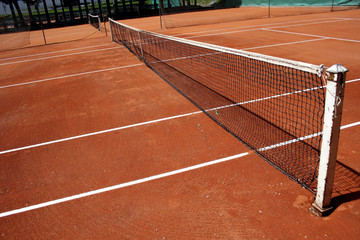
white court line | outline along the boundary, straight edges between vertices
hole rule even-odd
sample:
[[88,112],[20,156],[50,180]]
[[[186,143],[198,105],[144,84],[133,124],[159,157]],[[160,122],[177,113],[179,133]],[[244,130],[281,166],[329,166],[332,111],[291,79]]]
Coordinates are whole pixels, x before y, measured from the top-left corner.
[[359,43],[360,41],[360,40],[356,40],[340,38],[331,37],[325,36],[317,35],[302,33],[286,31],[280,30],[276,30],[269,28],[263,28],[263,30],[268,31],[278,32],[283,33],[297,35],[307,36],[319,38],[335,40],[346,41],[350,42],[354,42]]
[[19,86],[32,84],[42,82],[60,79],[65,78],[69,78],[71,77],[84,75],[102,72],[116,70],[120,69],[127,68],[144,65],[143,63],[139,63],[137,64],[129,65],[111,68],[99,70],[97,70],[86,72],[68,75],[50,78],[38,80],[27,82],[15,84],[0,86],[0,89],[14,87]]
[[340,128],[341,130],[352,127],[359,125],[360,125],[360,121],[358,122],[357,122],[345,125]]
[[81,54],[94,52],[103,51],[109,50],[117,48],[121,48],[121,46],[117,46],[115,47],[107,48],[92,50],[80,52],[73,53],[60,55],[52,56],[47,57],[39,58],[24,60],[13,62],[4,63],[0,63],[0,66],[14,64],[27,62],[34,61],[42,60],[46,59],[62,57],[66,56],[77,55]]
[[[256,150],[259,151],[266,151],[271,149],[276,148],[294,143],[305,140],[309,139],[322,135],[322,132],[317,132],[319,133],[316,133],[298,138],[283,142],[279,143],[269,146],[258,149]],[[360,125],[360,121],[358,122],[357,122],[345,125],[340,127],[341,130],[359,125]]]
[[273,47],[288,45],[303,43],[317,41],[325,40],[328,38],[320,38],[316,39],[307,40],[291,42],[277,44],[269,45],[260,46],[247,48],[239,49],[242,50],[250,50],[262,48]]
[[346,81],[346,83],[348,83],[360,81],[360,78],[356,79]]
[[[158,119],[140,123],[123,126],[105,130],[84,134],[66,138],[50,141],[32,145],[1,151],[0,150],[0,155],[12,152],[20,151],[32,148],[39,147],[56,143],[77,139],[96,135],[110,132],[117,131],[129,128],[136,127],[149,124],[156,123],[169,120],[188,116],[201,113],[203,112],[201,111],[194,112]],[[238,103],[217,107],[210,109],[204,110],[207,112],[215,111],[221,109],[227,108],[235,106],[248,104],[267,100],[286,96],[296,94],[303,92],[313,91],[324,87],[315,87],[311,88],[293,92],[280,94],[259,99],[256,99]]]
[[[179,36],[191,34],[205,33],[221,31],[230,30],[240,29],[247,28],[260,27],[269,26],[273,26],[287,24],[291,23],[308,22],[312,22],[322,20],[327,21],[331,19],[334,20],[338,20],[338,18],[323,18],[319,19],[312,19],[304,20],[280,22],[264,24],[255,25],[238,27],[229,28],[225,28],[210,30],[194,32],[183,33],[175,35],[172,36]],[[287,25],[283,26],[286,27],[286,26]]]
[[[128,125],[109,129],[90,133],[69,137],[41,143],[26,146],[7,150],[0,151],[0,155],[12,152],[20,151],[24,150],[43,146],[61,142],[87,137],[111,132],[125,129],[135,127],[141,126],[154,123],[180,118],[201,113],[203,112],[201,111],[194,112],[178,115],[168,117],[149,121]],[[324,87],[316,87],[312,88],[302,90],[271,96],[264,98],[251,100],[239,103],[223,106],[217,107],[210,109],[204,111],[208,112],[215,111],[221,109],[235,106],[239,105],[243,105],[252,103],[281,97],[299,93],[304,92],[311,91],[319,89]],[[360,78],[355,80],[346,81],[346,83],[355,82],[360,80]]]
[[173,119],[180,118],[196,114],[202,113],[202,111],[196,111],[198,112],[193,112],[180,115],[173,116],[154,120],[139,123],[118,127],[109,129],[90,133],[75,136],[46,142],[41,143],[27,146],[8,150],[2,151],[1,150],[0,155],[12,152],[24,150],[37,147],[48,145],[56,143],[63,142],[76,139],[92,136],[111,132],[125,129],[135,127],[141,126],[154,123],[165,121]]
[[16,35],[12,37],[12,38],[4,40],[3,42],[2,40],[2,44],[4,44],[13,40],[17,38],[21,37],[21,35]]
[[[98,71],[92,71],[90,72],[77,74],[60,77],[51,78],[23,83],[15,84],[4,86],[0,86],[0,89],[3,88],[13,87],[18,86],[47,81],[52,80],[69,77],[82,75],[84,74],[95,73]],[[256,47],[241,49],[244,50],[248,50],[262,48],[277,46],[287,45],[301,43],[314,41],[323,40],[328,37],[325,37],[322,39],[307,40],[294,42],[271,45],[269,45]],[[323,19],[312,19],[310,20],[304,20],[289,22],[292,23],[299,22],[303,22],[319,20],[325,20]],[[283,23],[276,23],[272,24],[268,24],[254,25],[257,26],[274,25],[281,24],[285,24]],[[334,18],[338,20],[334,21],[347,20],[349,19],[342,19]],[[249,29],[251,30],[243,30],[246,31],[253,31],[254,29]],[[239,27],[241,28],[245,28],[250,26],[243,26],[245,27]],[[258,28],[254,30],[256,30],[260,29],[264,30],[263,28]],[[231,29],[238,29],[236,28],[228,28]],[[209,30],[212,31],[219,31],[217,30]],[[196,37],[203,37],[201,36],[193,36]],[[106,69],[104,70],[99,70],[102,71],[107,71]],[[281,27],[287,27],[285,26],[278,26]],[[59,55],[62,56],[68,56],[66,55]],[[31,60],[24,60],[27,61],[33,61]],[[121,44],[119,47],[123,47]],[[104,45],[108,45],[109,44],[104,44]],[[88,47],[83,47],[86,48],[90,48]],[[110,70],[114,70],[112,69],[107,69]],[[204,31],[202,32],[206,32],[208,31]],[[222,34],[224,33],[220,33],[218,34]],[[202,36],[206,36],[208,35],[204,35]],[[98,46],[102,46],[102,45],[98,45]],[[325,21],[328,22],[330,21]],[[321,36],[316,36],[319,37]],[[63,50],[66,51],[68,50]],[[74,53],[77,54],[79,53]],[[57,57],[59,56],[54,56]],[[7,64],[6,62],[5,65]],[[113,68],[116,69],[118,68]]]
[[[249,29],[236,31],[226,32],[217,33],[201,35],[196,36],[186,37],[188,39],[205,37],[209,36],[222,35],[226,34],[239,33],[243,32],[252,31],[263,30],[263,27],[261,27],[257,28]],[[343,21],[347,21],[345,20],[330,20],[332,21],[316,22],[306,23],[290,25],[279,26],[269,27],[267,28],[284,28],[294,26],[298,26],[311,25],[325,23],[329,23]]]
[[227,157],[196,165],[160,174],[132,181],[116,185],[87,192],[67,197],[59,199],[38,204],[18,209],[6,212],[0,213],[0,218],[12,215],[29,211],[61,203],[98,194],[123,188],[151,181],[158,179],[167,177],[186,172],[205,167],[239,158],[243,157],[249,154],[250,152],[243,153]]
[[112,43],[108,43],[106,44],[96,45],[92,46],[76,48],[70,49],[62,50],[51,52],[40,53],[36,54],[26,55],[16,57],[6,58],[1,58],[0,61],[6,61],[16,59],[22,58],[26,58],[35,56],[46,55],[57,53],[70,51],[74,51],[82,49],[92,48],[96,48],[97,47],[109,45],[114,44]]
[[[87,192],[46,202],[30,206],[9,211],[0,213],[0,218],[33,210],[50,206],[57,204],[66,202],[86,197],[103,193],[110,191],[112,191],[131,186],[151,181],[171,176],[209,166],[225,162],[243,157],[248,155],[252,152],[250,151],[238,154],[215,160],[195,165],[168,172],[136,180],[116,185]],[[355,123],[350,124],[340,127],[343,129],[360,125],[360,121]],[[265,151],[267,147],[257,150],[261,151]]]

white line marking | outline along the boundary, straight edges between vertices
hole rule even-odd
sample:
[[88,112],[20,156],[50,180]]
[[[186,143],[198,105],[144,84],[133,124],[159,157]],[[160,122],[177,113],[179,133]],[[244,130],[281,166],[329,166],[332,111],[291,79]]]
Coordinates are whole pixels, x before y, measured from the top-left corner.
[[[0,213],[0,218],[33,210],[50,206],[82,198],[94,195],[116,190],[127,187],[147,182],[163,178],[198,169],[236,159],[249,155],[251,151],[242,153],[211,161],[191,166],[168,172],[136,180],[116,185],[87,192],[46,202],[30,206],[9,211]],[[349,124],[340,128],[342,129],[360,125],[360,121],[355,123]],[[268,147],[258,149],[258,151],[264,151],[270,149],[272,149]],[[303,138],[311,138],[311,136],[317,136],[317,134],[313,134]],[[286,144],[290,144],[290,142]],[[292,143],[297,141],[293,141]]]
[[[273,145],[258,149],[258,151],[264,151],[275,148],[291,144],[292,143],[298,142],[301,141],[315,137],[319,136],[323,134],[322,132],[317,132],[319,133],[316,133],[306,136],[279,143]],[[340,127],[341,130],[352,127],[359,125],[360,125],[360,121],[354,123],[345,125]]]
[[345,125],[340,127],[341,130],[344,129],[352,127],[359,125],[360,125],[360,121],[358,122],[357,122]]
[[202,35],[193,36],[189,37],[185,37],[186,39],[199,38],[211,36],[223,35],[228,34],[239,33],[253,31],[261,30],[263,28],[255,28],[253,29],[239,30],[227,32],[214,33]]
[[[24,150],[28,149],[47,145],[76,139],[106,133],[121,130],[134,127],[160,122],[173,119],[184,117],[196,114],[202,113],[202,111],[197,111],[195,112],[187,113],[185,114],[168,117],[135,124],[104,130],[75,136],[56,140],[41,143],[12,149],[3,151],[0,151],[0,155],[12,152]],[[206,112],[216,111],[217,110],[231,107],[235,106],[248,104],[267,100],[281,97],[300,93],[305,92],[312,91],[323,88],[323,86],[319,87],[316,87],[308,89],[300,90],[288,93],[285,93],[267,97],[259,99],[255,99],[243,102],[222,106],[206,110]]]
[[273,145],[267,146],[256,150],[261,151],[266,151],[271,149],[276,148],[287,145],[301,141],[322,135],[322,132],[317,132],[319,133],[316,133],[305,136],[295,139],[293,139],[279,143]]
[[317,35],[301,33],[286,31],[280,30],[276,30],[268,28],[263,28],[263,30],[268,31],[270,31],[284,33],[288,34],[299,35],[313,37],[326,39],[337,40],[343,41],[354,42],[359,43],[360,41],[358,40],[347,39],[341,38],[330,37]]
[[8,150],[2,151],[1,150],[0,155],[3,154],[33,148],[52,144],[71,140],[87,137],[96,135],[125,129],[135,127],[141,126],[154,123],[165,121],[169,120],[188,116],[200,113],[202,113],[202,111],[196,111],[198,112],[193,112],[174,116],[158,119],[139,123],[123,126],[109,129],[90,133],[75,136],[46,142],[27,146]]
[[360,78],[356,79],[354,79],[352,80],[346,81],[346,83],[350,83],[360,81]]
[[127,68],[144,65],[143,63],[141,63],[137,64],[129,65],[117,67],[105,69],[92,71],[75,74],[68,75],[50,78],[38,80],[27,82],[15,84],[8,85],[4,86],[0,86],[0,89],[6,88],[19,86],[31,84],[48,81],[60,79],[65,78],[69,78],[71,77],[84,75],[102,72],[116,70],[120,69]]
[[301,24],[296,24],[281,26],[269,27],[272,28],[279,28],[286,27],[284,28],[298,26],[312,25],[317,24],[330,23],[344,21],[348,21],[345,19],[340,19],[336,20],[332,20],[320,22],[305,23]]
[[[274,23],[263,24],[247,26],[237,27],[229,28],[225,28],[210,30],[194,32],[185,33],[174,35],[175,36],[180,36],[184,35],[193,34],[204,33],[221,31],[248,28],[258,27],[271,26],[281,25],[285,24],[303,22],[312,22],[317,21],[315,22],[321,23],[318,21],[322,20],[326,21],[331,20],[338,20],[338,18],[323,18],[319,19],[315,19],[303,20],[293,21],[287,22],[289,21],[284,22],[280,22]],[[345,21],[348,19],[342,19]],[[286,27],[286,26],[287,25],[283,26]]]
[[[262,27],[257,28],[249,29],[236,31],[226,32],[214,33],[210,34],[200,35],[196,36],[186,37],[186,39],[198,38],[210,36],[220,35],[238,33],[252,31],[263,30],[264,28]],[[268,27],[268,29],[276,28],[280,28],[282,27],[284,28],[292,26],[298,26],[309,25],[325,23],[330,23],[335,22],[344,21],[346,20],[331,20],[333,21],[315,22],[307,23],[291,25],[278,26],[272,27]]]
[[249,50],[262,48],[273,47],[288,45],[303,43],[317,41],[319,41],[327,39],[328,38],[319,38],[317,39],[305,40],[301,41],[291,42],[276,44],[270,45],[261,46],[246,48],[240,50]]
[[[111,132],[125,129],[145,125],[165,121],[173,119],[180,118],[201,113],[203,112],[201,111],[194,112],[178,115],[168,117],[139,123],[118,127],[100,131],[79,135],[70,137],[41,143],[12,149],[0,151],[0,155],[12,152],[24,150],[33,148],[52,144],[67,141],[96,135]],[[324,88],[324,86],[319,86],[321,87],[316,87],[302,90],[271,96],[259,99],[256,99],[238,103],[227,105],[205,110],[207,112],[215,111],[220,109],[227,108],[239,105],[243,105],[256,102],[263,101],[267,100],[281,97],[300,93],[304,92],[313,91],[319,89]],[[354,82],[360,80],[360,79],[353,79],[355,80],[350,80],[345,83]]]
[[184,168],[152,176],[132,181],[112,186],[96,190],[75,195],[67,197],[34,205],[14,210],[6,212],[0,213],[0,218],[12,215],[29,211],[61,203],[98,194],[123,188],[155,180],[194,170],[212,165],[217,164],[239,158],[243,157],[249,154],[251,152],[245,152],[243,153],[223,158]]
[[5,58],[0,59],[0,61],[6,61],[16,59],[22,58],[26,58],[35,56],[46,55],[56,53],[71,51],[79,50],[81,49],[94,48],[102,46],[110,45],[114,43],[108,43],[106,44],[96,45],[92,46],[76,48],[64,50],[62,50],[51,52],[38,53],[38,54],[27,55],[15,57]]
[[2,44],[4,44],[11,41],[15,40],[15,39],[23,36],[23,34],[18,34],[8,39],[2,40]]
[[26,62],[42,60],[47,59],[62,57],[66,56],[77,55],[81,54],[94,52],[103,51],[109,50],[117,48],[121,48],[120,46],[116,46],[116,47],[107,48],[92,50],[80,52],[73,53],[60,55],[54,56],[45,57],[32,59],[17,61],[15,62],[1,63],[0,66],[8,65],[13,64],[22,63]]

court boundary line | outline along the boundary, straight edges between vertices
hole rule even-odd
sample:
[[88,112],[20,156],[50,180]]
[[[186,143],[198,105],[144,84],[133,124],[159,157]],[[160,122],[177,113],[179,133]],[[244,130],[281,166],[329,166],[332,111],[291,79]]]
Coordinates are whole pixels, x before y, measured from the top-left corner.
[[139,179],[124,183],[91,191],[70,196],[50,201],[45,202],[38,204],[1,213],[0,214],[0,218],[12,215],[29,211],[49,206],[82,198],[103,193],[110,191],[116,190],[127,187],[163,178],[190,171],[220,163],[239,158],[243,157],[251,153],[251,151],[246,152],[230,156],[207,162],[187,167],[155,175]]
[[117,67],[105,69],[97,70],[86,72],[73,74],[55,77],[37,80],[26,82],[21,83],[13,84],[2,86],[0,86],[0,89],[8,88],[13,87],[26,85],[49,81],[72,77],[85,75],[90,74],[115,70],[132,67],[145,65],[142,62],[137,64],[128,65]]
[[62,52],[73,51],[82,49],[93,48],[109,45],[113,44],[111,43],[106,43],[108,44],[103,44],[91,46],[75,48],[71,49],[60,50],[51,52],[47,52],[35,54],[26,55],[14,57],[6,58],[1,58],[0,61],[6,61],[14,59],[25,58],[36,56],[42,55],[46,55],[56,53]]
[[309,19],[292,21],[288,22],[290,21],[279,22],[269,23],[253,25],[237,27],[228,28],[224,28],[209,30],[200,31],[196,32],[182,33],[174,35],[172,36],[180,36],[189,34],[193,34],[204,33],[220,31],[233,30],[247,28],[258,27],[271,25],[269,26],[278,25],[279,25],[291,23],[306,22],[311,22],[319,20],[327,20],[325,21],[332,20],[338,20],[342,18],[317,18],[315,19]]
[[27,34],[26,32],[20,32],[20,34],[18,35],[16,35],[11,38],[3,40],[2,43],[6,43],[10,41],[14,40],[20,37],[22,37],[21,33],[22,35],[22,33]]
[[[212,30],[207,31],[195,32],[183,34],[173,35],[178,36],[189,34],[209,32],[218,31],[228,30],[232,29],[249,28],[257,26],[266,26],[270,25],[271,27],[249,29],[237,31],[227,32],[223,32],[211,34],[201,35],[188,37],[184,37],[189,39],[193,38],[197,38],[216,35],[228,34],[244,32],[249,31],[263,30],[270,31],[285,32],[283,33],[295,34],[314,37],[320,38],[324,38],[338,40],[354,42],[360,42],[360,41],[348,39],[336,38],[317,35],[305,34],[301,34],[299,33],[276,30],[271,30],[271,28],[288,27],[293,26],[297,26],[326,23],[341,21],[349,21],[354,19],[342,18],[325,18],[325,20],[321,22],[312,22],[318,20],[324,20],[324,19],[315,19],[303,20],[288,22],[273,23],[267,24],[263,24],[252,26],[246,26],[235,28],[228,28]],[[99,47],[100,46],[111,45],[112,43],[104,44],[93,46],[83,47],[71,49],[55,51],[53,52],[35,54],[9,58],[0,59],[0,61],[5,61],[13,59],[24,58],[35,56],[46,55],[55,53],[75,50],[82,49]],[[112,48],[107,48],[105,49],[101,49],[89,51],[61,55],[42,58],[24,60],[15,62],[4,63],[0,63],[0,66],[5,65],[21,63],[25,62],[34,61],[65,56],[80,54],[95,51],[107,50]],[[283,25],[281,24],[288,23],[295,23],[298,22],[308,22],[306,23],[291,25]],[[334,19],[328,21],[326,19]],[[275,26],[273,25],[282,25],[282,26]]]
[[[6,88],[19,86],[31,84],[48,81],[53,80],[70,77],[77,76],[94,73],[105,71],[115,70],[120,68],[122,67],[115,67],[117,68],[112,68],[101,70],[96,70],[82,73],[66,75],[63,76],[53,77],[45,79],[37,80],[26,82],[1,86],[0,85],[0,89]],[[281,46],[295,44],[310,42],[315,41],[325,40],[328,38],[324,37],[326,38],[318,38],[314,39],[306,40],[291,42],[282,43],[270,45],[266,45],[253,47],[240,49],[238,50],[248,50],[264,48],[271,47]],[[135,66],[133,65],[126,65],[129,66]]]
[[[89,133],[74,136],[45,142],[16,148],[0,151],[0,155],[24,150],[43,146],[73,140],[86,137],[117,131],[140,126],[161,122],[174,119],[180,118],[197,114],[204,112],[200,110],[198,111],[167,117],[138,123],[117,127]],[[211,111],[215,111],[222,108],[235,106],[236,105],[246,104],[259,101],[266,100],[270,98],[275,98],[284,96],[288,96],[290,94],[294,94],[300,92],[316,90],[316,88],[312,88],[310,89],[301,90],[294,92],[281,94],[264,98],[228,105],[205,110],[207,112]],[[355,79],[346,81],[347,84],[353,82],[360,81],[360,77],[359,79]]]
[[[217,164],[244,157],[250,154],[253,151],[249,151],[238,154],[222,158],[199,164],[175,170],[168,172],[155,175],[131,181],[107,187],[91,191],[70,196],[50,201],[45,202],[38,204],[5,212],[0,213],[0,218],[29,211],[54,205],[82,198],[107,192],[112,191],[131,186],[175,175],[187,172],[201,168]],[[55,81],[55,79],[64,78],[81,75],[90,74],[98,71],[91,71],[91,72],[76,74],[61,77],[49,78]],[[348,124],[341,127],[341,129],[345,129],[356,126],[360,125],[360,122],[353,122],[355,123]],[[331,37],[319,36],[317,37],[322,39],[305,40],[308,41],[316,41],[321,40],[332,39]],[[180,118],[177,116],[188,115],[193,115],[198,113],[202,113],[202,111],[199,111],[190,113],[174,116],[174,118]],[[121,67],[102,70],[99,70],[99,72],[122,68],[127,66],[126,66]],[[347,81],[347,83],[359,81],[360,79],[355,79]],[[138,125],[144,125],[143,123],[133,124],[127,126]],[[318,133],[304,137],[311,137],[316,135],[320,133]],[[51,81],[45,79],[43,80],[37,80],[37,82],[44,81]],[[123,129],[128,128],[126,125],[122,127],[118,127]],[[106,133],[109,129],[100,132]],[[278,147],[278,145],[268,146],[271,147]],[[169,117],[165,120],[169,120],[173,117]],[[30,83],[25,83],[21,85],[32,84]],[[294,44],[292,43],[286,43],[283,45],[290,44]],[[141,65],[143,64],[135,64],[135,66]],[[345,40],[343,39],[334,39],[337,40]],[[268,29],[261,29],[264,30],[270,30]],[[254,47],[257,48],[263,48],[261,47]],[[291,34],[297,34],[296,32]],[[355,40],[353,41],[359,42],[359,41]],[[270,47],[275,45],[269,45]],[[285,144],[289,144],[293,142],[287,143]],[[264,151],[268,149],[264,149]],[[347,40],[352,41],[354,40]],[[132,66],[134,65],[127,65]]]
[[[108,71],[115,70],[120,68],[122,67],[116,68],[111,68],[103,70],[98,70],[81,73],[61,76],[44,79],[40,80],[36,80],[22,83],[12,84],[1,86],[0,85],[0,89],[6,88],[19,86],[31,84],[48,81],[53,80],[70,77],[83,75],[100,72],[103,71]],[[283,43],[276,44],[270,45],[266,45],[254,47],[239,49],[240,50],[247,50],[264,48],[271,47],[281,46],[295,44],[310,42],[315,41],[325,40],[328,38],[317,38],[315,39],[314,39],[299,41]],[[135,66],[133,65],[127,65],[124,67],[129,66]]]
[[270,45],[266,45],[262,46],[252,47],[240,49],[241,50],[248,50],[264,48],[271,47],[275,47],[289,45],[303,43],[318,41],[328,40],[326,39],[328,38],[318,38],[314,39],[306,40],[292,42],[282,43]]
[[359,43],[360,41],[360,40],[356,40],[340,38],[330,37],[318,35],[303,33],[293,32],[280,30],[276,30],[269,28],[263,28],[263,30],[268,31],[278,32],[283,33],[297,35],[307,36],[312,37],[328,39],[334,40],[345,41],[354,42]]
[[92,50],[86,51],[73,53],[60,55],[46,57],[40,58],[30,59],[13,62],[4,63],[0,63],[0,66],[3,66],[8,65],[21,63],[35,61],[43,60],[48,59],[61,57],[68,56],[83,54],[88,53],[96,52],[101,51],[105,51],[117,48],[123,48],[120,46],[116,46],[114,47],[99,49]]
[[[194,165],[163,173],[131,181],[99,189],[66,197],[61,198],[29,206],[12,210],[5,212],[0,213],[0,218],[25,212],[58,204],[78,199],[111,191],[151,181],[163,178],[168,177],[182,173],[217,164],[244,157],[252,153],[253,151],[249,151],[234,155],[214,160],[199,164]],[[348,124],[341,127],[341,130],[359,125],[360,125],[360,121],[354,123]],[[267,151],[266,147],[259,149],[261,151]],[[284,144],[290,144],[294,142],[286,143]],[[279,143],[275,148],[280,146]]]
[[[244,32],[247,31],[262,30],[269,31],[282,32],[290,34],[295,34],[307,36],[311,37],[315,37],[318,39],[314,39],[299,41],[283,43],[270,45],[259,46],[240,49],[243,50],[248,50],[280,46],[295,44],[324,40],[331,39],[347,41],[354,42],[360,42],[360,41],[356,40],[342,39],[323,36],[315,35],[300,33],[290,32],[278,30],[273,30],[269,28],[260,28],[258,29],[252,29],[244,30]],[[76,74],[66,75],[64,76],[54,77],[46,79],[38,80],[22,83],[13,84],[2,86],[0,86],[0,89],[12,87],[25,85],[53,80],[70,77],[74,76],[78,76],[88,74],[95,73],[103,71],[108,71],[106,70],[97,70]],[[16,62],[6,63],[0,64],[0,65],[6,65],[16,63],[24,62],[33,61],[50,58],[54,58],[64,56],[80,54],[85,52],[80,52],[78,53],[68,54],[36,59],[30,59],[22,61]],[[328,19],[341,19],[335,21],[347,20],[349,19],[335,18],[325,18]],[[292,21],[295,22],[313,21],[315,19],[310,19],[312,20],[308,20]],[[256,26],[273,25],[271,24],[262,24]],[[108,49],[99,49],[97,50],[91,50],[96,51],[107,50]],[[119,69],[117,68],[110,68],[109,71],[112,70]],[[250,26],[239,27],[241,28],[252,27]],[[273,28],[280,27],[287,27],[285,26],[277,26]],[[198,36],[193,37],[200,37],[208,35],[202,35]],[[109,45],[113,43],[103,44],[104,45]],[[217,33],[220,34],[228,34],[226,33]],[[274,23],[277,24],[284,24],[282,23]],[[210,30],[213,31],[220,31],[218,30]],[[119,46],[120,49],[124,46]],[[83,47],[86,48],[92,48],[91,47]],[[71,51],[69,50],[62,50],[65,51]],[[101,44],[96,46],[102,46]],[[82,49],[80,48],[74,48],[77,49]],[[109,50],[113,48],[108,48]],[[324,22],[327,23],[328,21]],[[205,32],[207,31],[202,31]],[[51,52],[54,53],[56,52]]]
[[13,152],[20,151],[33,148],[39,147],[52,144],[68,141],[91,136],[107,133],[126,129],[141,126],[165,121],[180,118],[197,114],[202,113],[202,111],[194,111],[196,112],[192,112],[173,116],[158,119],[137,123],[123,126],[94,132],[78,135],[66,138],[63,138],[55,140],[26,146],[7,150],[1,151],[0,150],[0,155]]
[[[206,37],[209,36],[221,35],[237,33],[252,31],[263,30],[265,29],[262,27],[259,28],[249,29],[236,31],[226,32],[217,33],[202,35],[187,37],[183,37],[187,39]],[[299,24],[292,25],[288,25],[271,27],[267,27],[268,29],[277,28],[283,28],[295,26],[300,26],[318,24],[325,23],[329,23],[343,21],[348,21],[346,20],[334,20],[330,21],[322,22],[319,23],[315,22]],[[333,37],[326,37],[330,39]],[[325,37],[326,36],[322,36],[320,37]],[[321,36],[317,36],[319,37]]]

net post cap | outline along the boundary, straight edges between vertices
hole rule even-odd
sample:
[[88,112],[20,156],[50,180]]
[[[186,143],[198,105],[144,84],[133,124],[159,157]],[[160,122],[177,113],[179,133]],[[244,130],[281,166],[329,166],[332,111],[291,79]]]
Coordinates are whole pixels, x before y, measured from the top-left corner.
[[345,73],[349,71],[349,70],[340,64],[334,64],[334,65],[327,69],[326,71],[329,73],[336,74],[341,73]]

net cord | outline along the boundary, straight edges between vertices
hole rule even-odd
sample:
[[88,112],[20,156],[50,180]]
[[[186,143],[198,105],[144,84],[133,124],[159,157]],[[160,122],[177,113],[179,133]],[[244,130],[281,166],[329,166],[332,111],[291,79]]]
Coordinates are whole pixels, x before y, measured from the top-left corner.
[[168,40],[192,45],[212,50],[236,55],[256,60],[278,65],[292,68],[306,72],[317,74],[319,77],[323,75],[324,71],[324,65],[315,65],[298,61],[290,60],[266,55],[257,53],[249,52],[242,50],[225,47],[207,43],[200,42],[192,40],[180,38],[175,37],[146,31],[135,28],[122,23],[117,22],[110,18],[109,17],[109,21],[110,21],[121,26],[128,28],[135,31]]

